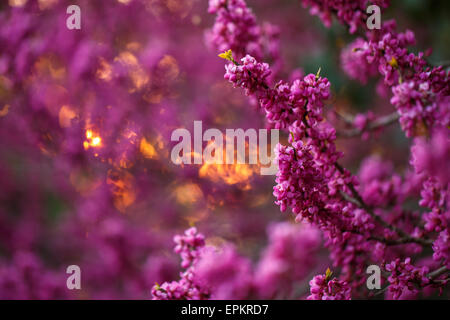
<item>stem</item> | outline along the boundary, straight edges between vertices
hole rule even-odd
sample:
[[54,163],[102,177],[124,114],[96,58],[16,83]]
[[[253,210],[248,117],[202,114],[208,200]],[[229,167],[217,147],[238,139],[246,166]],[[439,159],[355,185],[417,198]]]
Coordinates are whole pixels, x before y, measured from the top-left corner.
[[[381,237],[373,236],[369,236],[366,240],[372,241],[376,241],[384,244],[388,246],[392,246],[405,244],[410,243],[417,243],[417,240],[422,241],[421,239],[409,237],[407,237],[396,239],[388,239]],[[363,236],[365,235],[356,230],[344,230],[344,232],[349,232],[358,235]],[[430,245],[432,244],[432,241],[426,240],[422,240],[427,241],[427,244]]]
[[409,236],[398,239],[392,240],[394,239],[387,239],[379,237],[372,236],[368,238],[368,240],[372,240],[384,243],[385,244],[391,246],[400,245],[410,243],[417,243],[423,245],[431,245],[433,241],[417,238],[416,238]]
[[[367,128],[361,130],[357,128],[341,132],[338,132],[337,135],[341,137],[348,138],[358,136],[365,132],[366,131],[372,131],[389,125],[395,123],[399,118],[399,114],[396,112],[394,112],[390,114],[379,118],[370,123]],[[348,119],[345,120],[348,121]]]
[[439,277],[440,275],[445,274],[445,273],[450,271],[446,266],[444,266],[431,272],[426,276],[431,280],[433,280]]
[[437,63],[434,64],[430,64],[436,67],[442,66],[445,70],[446,69],[450,67],[450,60],[445,60],[447,61],[441,61]]

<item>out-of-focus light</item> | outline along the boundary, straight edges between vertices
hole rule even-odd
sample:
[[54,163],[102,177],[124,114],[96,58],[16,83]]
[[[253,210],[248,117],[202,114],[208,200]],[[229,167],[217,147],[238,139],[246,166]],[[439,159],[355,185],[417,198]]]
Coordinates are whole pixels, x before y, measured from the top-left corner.
[[249,183],[250,178],[255,174],[259,173],[259,169],[257,165],[239,164],[223,164],[205,163],[199,170],[199,177],[206,178],[214,182],[224,182],[229,185],[242,184],[244,185],[244,189],[250,189],[251,187]]
[[193,5],[193,1],[191,0],[166,0],[166,2],[165,3],[168,9],[172,14],[176,14],[183,18],[187,16],[191,10]]
[[162,92],[156,89],[151,89],[153,90],[150,90],[144,94],[143,99],[149,103],[157,104],[161,102],[161,101],[164,96]]
[[113,202],[116,209],[123,213],[127,210],[126,209],[134,203],[136,199],[135,182],[135,178],[128,172],[124,170],[109,170],[106,183],[110,185],[112,196],[113,194]]
[[157,153],[153,145],[148,141],[147,141],[145,137],[143,137],[140,142],[140,151],[145,158],[152,159],[157,158]]
[[191,19],[192,24],[197,26],[200,25],[200,24],[202,20],[200,16],[198,15],[193,15]]
[[203,193],[199,186],[197,184],[193,183],[188,183],[183,185],[177,186],[174,190],[174,195],[176,199],[177,202],[183,205],[192,205],[202,199],[203,199]]
[[121,52],[114,60],[115,61],[117,61],[125,65],[130,66],[138,66],[138,61],[136,57],[130,52],[128,51],[123,51],[125,52]]
[[38,1],[39,9],[42,10],[48,9],[55,5],[58,1],[59,0],[40,0]]
[[101,142],[101,138],[100,137],[96,137],[92,139],[92,145],[95,146],[99,146]]
[[71,126],[71,123],[72,119],[76,118],[77,115],[75,111],[68,106],[67,105],[63,105],[65,106],[62,106],[59,112],[59,123],[62,128],[66,128]]
[[27,2],[27,0],[9,0],[9,5],[12,7],[20,7],[24,6]]
[[2,117],[6,116],[9,112],[9,109],[10,107],[7,103],[0,111],[0,117]]
[[100,58],[99,61],[99,67],[96,72],[96,77],[101,80],[103,80],[107,82],[111,80],[112,78],[112,68],[110,64],[103,58]]
[[129,71],[129,76],[133,85],[133,87],[128,91],[131,93],[141,89],[149,83],[150,79],[149,75],[146,73],[139,63],[138,58],[132,53],[128,51],[123,51],[113,60],[120,63],[126,67]]
[[50,55],[43,55],[38,58],[34,65],[34,74],[37,76],[49,76],[56,80],[63,80],[66,76],[66,69],[63,63],[57,59],[57,57]]
[[130,77],[136,90],[138,90],[145,86],[149,81],[149,76],[140,68],[130,72]]
[[165,80],[170,81],[172,81],[178,78],[180,72],[178,64],[176,59],[173,57],[169,55],[165,55],[158,63],[158,71],[164,76]]
[[101,147],[102,143],[102,140],[100,136],[93,132],[93,130],[89,129],[87,130],[86,131],[86,139],[88,139],[83,142],[83,145],[85,149],[86,150],[92,147]]
[[[250,180],[252,176],[260,172],[260,164],[239,164],[241,163],[228,164],[216,163],[214,159],[208,161],[202,158],[204,155],[198,155],[205,163],[199,168],[199,176],[210,180],[215,183],[223,182],[229,185],[238,185],[245,190],[251,189]],[[258,158],[259,149],[250,149],[247,141],[245,145],[246,150],[249,154],[249,158],[253,155],[257,160]],[[223,149],[222,152],[224,157],[227,150]],[[216,142],[210,141],[208,146],[210,146]],[[231,138],[226,137],[227,141]],[[221,159],[225,161],[225,158]],[[236,157],[236,150],[235,155]]]

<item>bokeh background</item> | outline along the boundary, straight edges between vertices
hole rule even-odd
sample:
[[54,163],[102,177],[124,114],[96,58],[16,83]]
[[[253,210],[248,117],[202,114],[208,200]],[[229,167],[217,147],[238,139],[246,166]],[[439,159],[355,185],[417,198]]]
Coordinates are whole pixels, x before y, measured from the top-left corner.
[[[177,278],[180,270],[178,257],[173,253],[173,236],[194,225],[206,235],[210,244],[233,243],[241,253],[257,262],[268,242],[267,228],[277,222],[294,220],[290,215],[280,213],[272,195],[275,176],[260,176],[258,165],[174,165],[170,159],[172,130],[185,127],[192,132],[194,120],[202,120],[204,129],[265,128],[264,116],[250,103],[241,90],[234,89],[223,79],[224,62],[205,42],[205,32],[214,23],[214,16],[207,14],[207,0],[111,0],[107,1],[21,0],[2,0],[0,4],[0,299],[148,299],[153,284]],[[389,97],[376,94],[378,84],[376,79],[365,84],[351,80],[344,74],[340,61],[341,50],[355,38],[336,22],[328,30],[296,0],[247,0],[259,22],[269,22],[280,27],[280,52],[284,62],[278,77],[288,79],[294,69],[304,73],[316,73],[318,69],[331,81],[333,96],[327,104],[327,117],[342,131],[349,126],[342,118],[369,111],[379,116],[393,112]],[[412,50],[434,49],[428,60],[436,65],[450,59],[450,1],[396,0],[382,16],[383,20],[396,18],[399,30],[412,29],[416,34],[418,46]],[[338,139],[338,147],[345,152],[344,164],[356,174],[361,160],[370,154],[392,160],[395,168],[402,172],[408,164],[410,142],[400,130],[397,123],[386,130],[364,138]],[[319,248],[315,264],[295,284],[295,295],[280,292],[279,299],[300,297],[308,291],[307,282],[315,274],[328,266],[327,251]],[[82,271],[82,290],[66,290],[66,267],[78,264]],[[81,6],[82,30],[68,30],[66,9],[71,3]]]

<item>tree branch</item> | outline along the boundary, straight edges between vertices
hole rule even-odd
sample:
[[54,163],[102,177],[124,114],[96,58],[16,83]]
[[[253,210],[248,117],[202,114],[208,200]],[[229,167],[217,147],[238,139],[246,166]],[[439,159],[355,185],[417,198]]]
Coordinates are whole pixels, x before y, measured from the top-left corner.
[[[368,131],[372,131],[389,125],[395,123],[399,118],[398,112],[394,112],[390,114],[379,118],[378,118],[370,123],[364,130],[361,130],[357,128],[350,129],[345,131],[337,132],[337,136],[345,138],[349,138],[361,135],[363,133]],[[345,117],[341,116],[347,122],[349,122],[349,119]]]

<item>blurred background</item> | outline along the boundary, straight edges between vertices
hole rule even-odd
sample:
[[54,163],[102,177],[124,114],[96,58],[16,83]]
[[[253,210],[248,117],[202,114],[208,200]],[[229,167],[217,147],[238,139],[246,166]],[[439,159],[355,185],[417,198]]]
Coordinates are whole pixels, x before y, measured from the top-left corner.
[[[112,0],[108,1],[20,0],[3,0],[0,4],[0,299],[148,299],[153,284],[178,278],[179,260],[173,252],[173,236],[194,225],[207,236],[210,244],[233,243],[243,255],[257,261],[268,242],[267,228],[277,222],[294,220],[290,215],[280,213],[272,195],[275,177],[259,175],[259,165],[175,165],[169,159],[174,143],[169,140],[173,129],[185,128],[192,132],[195,119],[203,121],[203,129],[266,128],[264,116],[245,96],[241,90],[234,89],[223,79],[224,62],[205,42],[205,31],[213,26],[214,16],[207,13],[207,0]],[[331,80],[333,96],[326,106],[327,116],[339,130],[348,126],[340,117],[371,111],[376,115],[386,115],[393,111],[388,94],[382,95],[376,78],[365,84],[349,79],[342,70],[340,59],[342,49],[356,37],[336,22],[328,29],[296,0],[247,0],[259,23],[269,22],[280,27],[280,52],[284,63],[277,78],[288,80],[292,71],[315,73],[321,68],[321,74]],[[418,45],[413,51],[433,50],[427,60],[436,65],[450,59],[450,1],[398,0],[382,16],[382,20],[396,18],[399,30],[411,29],[415,32]],[[410,142],[396,123],[386,130],[364,138],[338,139],[338,147],[345,152],[344,164],[356,174],[363,158],[373,154],[389,159],[400,172],[407,168]],[[296,285],[301,293],[309,279],[328,265],[327,250],[320,249],[316,263]],[[66,290],[66,267],[78,264],[82,271],[82,290]],[[66,7],[75,3],[81,7],[81,30],[68,30]]]

